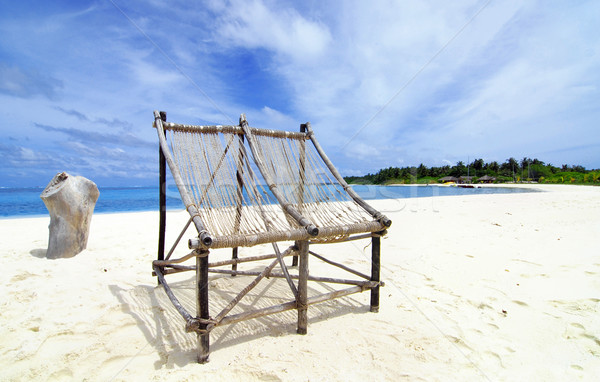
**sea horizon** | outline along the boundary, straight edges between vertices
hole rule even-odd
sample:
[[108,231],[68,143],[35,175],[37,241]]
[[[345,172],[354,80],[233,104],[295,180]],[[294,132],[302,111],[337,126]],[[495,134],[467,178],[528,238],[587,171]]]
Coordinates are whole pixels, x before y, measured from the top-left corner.
[[[510,193],[531,192],[535,190],[512,187],[480,187],[470,188],[448,187],[397,187],[397,185],[382,186],[378,185],[350,185],[365,200],[390,199],[403,199],[407,198],[458,195],[471,195],[497,193]],[[159,186],[124,186],[122,187],[99,187],[100,196],[95,206],[94,213],[119,213],[128,212],[159,211]],[[48,212],[40,196],[45,187],[0,187],[0,218],[39,217],[48,216]],[[167,210],[183,210],[184,206],[175,185],[169,185],[167,189]]]

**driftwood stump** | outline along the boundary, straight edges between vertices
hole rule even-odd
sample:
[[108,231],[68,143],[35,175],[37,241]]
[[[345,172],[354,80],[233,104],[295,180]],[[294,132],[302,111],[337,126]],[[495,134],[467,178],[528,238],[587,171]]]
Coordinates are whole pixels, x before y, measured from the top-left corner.
[[47,186],[40,196],[49,212],[51,218],[49,228],[49,242],[46,257],[51,259],[73,257],[86,248],[91,220],[95,204],[99,196],[99,192],[95,183],[81,176],[72,176],[63,172],[56,175]]

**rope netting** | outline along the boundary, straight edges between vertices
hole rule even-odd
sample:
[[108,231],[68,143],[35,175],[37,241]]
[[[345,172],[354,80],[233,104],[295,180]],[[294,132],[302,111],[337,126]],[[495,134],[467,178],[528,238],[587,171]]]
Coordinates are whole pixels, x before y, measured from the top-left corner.
[[303,139],[277,138],[265,135],[255,135],[254,138],[257,145],[258,151],[264,162],[268,175],[282,192],[287,202],[291,204],[305,217],[319,227],[330,227],[355,224],[373,220],[372,217],[351,198],[331,173],[319,156],[311,142]]
[[[363,223],[374,219],[348,195],[323,162],[311,143],[303,133],[285,136],[254,134],[252,138],[259,157],[255,159],[263,163],[264,178],[254,163],[243,134],[238,131],[215,130],[199,132],[192,129],[170,130],[168,139],[176,164],[186,184],[184,189],[192,197],[207,231],[216,236],[253,235],[269,232],[286,232],[300,228],[296,220],[286,214],[270,190],[275,186],[286,201],[317,227],[335,227]],[[267,184],[265,178],[271,180],[273,184]]]

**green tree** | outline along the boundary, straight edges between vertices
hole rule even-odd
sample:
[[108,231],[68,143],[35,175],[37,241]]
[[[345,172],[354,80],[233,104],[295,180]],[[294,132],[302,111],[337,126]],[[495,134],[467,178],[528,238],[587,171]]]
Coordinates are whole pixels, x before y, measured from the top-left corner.
[[501,166],[501,174],[504,176],[512,177],[514,182],[516,174],[517,173],[519,169],[519,165],[516,159],[512,157],[508,159]]
[[422,178],[428,176],[429,176],[429,169],[421,163],[417,169],[416,170],[417,177]]
[[532,163],[532,159],[525,157],[521,160],[520,165],[522,170],[524,170]]
[[458,161],[455,166],[452,167],[451,171],[451,175],[457,177],[459,177],[467,174],[467,169],[465,165],[462,161]]
[[483,159],[479,158],[481,159],[477,159],[472,162],[471,167],[475,170],[479,172],[479,171],[483,170],[484,166],[485,163]]
[[486,164],[485,169],[486,170],[491,174],[489,175],[497,175],[499,171],[500,167],[498,163],[499,162],[494,161],[492,163]]
[[538,165],[545,166],[545,163],[544,162],[539,160],[536,158],[534,158],[531,163],[533,165]]
[[550,168],[541,164],[532,164],[530,167],[530,177],[534,179],[545,178],[549,178],[552,174],[552,172]]

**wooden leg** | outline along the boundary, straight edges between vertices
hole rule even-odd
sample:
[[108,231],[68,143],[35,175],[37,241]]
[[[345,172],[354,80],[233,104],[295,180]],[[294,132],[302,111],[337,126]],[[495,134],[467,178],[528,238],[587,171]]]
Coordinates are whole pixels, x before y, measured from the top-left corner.
[[294,253],[292,257],[292,262],[291,266],[293,267],[298,266],[298,262],[299,256],[298,257],[299,249],[298,250],[300,243],[299,241],[295,241],[294,244]]
[[209,362],[209,350],[210,334],[208,333],[201,334],[199,333],[197,338],[198,344],[198,363],[204,364]]
[[[238,247],[234,247],[232,251],[232,258],[233,260],[238,259]],[[231,276],[236,276],[235,270],[236,272],[237,268],[237,263],[233,263],[232,266],[232,271],[234,271]]]
[[[159,232],[158,255],[158,260],[164,260],[165,244],[166,216],[166,161],[165,156],[161,148],[159,146],[159,188],[160,186],[159,195]],[[160,284],[160,280],[158,283]]]
[[[371,281],[380,282],[380,236],[372,236],[372,262]],[[371,292],[370,311],[377,313],[379,310],[379,291],[380,287],[379,286],[371,288]]]
[[307,334],[307,325],[308,321],[307,317],[308,299],[308,278],[309,274],[308,261],[308,255],[309,245],[307,241],[297,241],[299,260],[299,269],[298,292],[297,302],[298,316],[297,334]]
[[[208,253],[206,252],[204,256],[196,258],[197,303],[197,317],[208,319],[209,315],[208,286]],[[198,363],[205,363],[209,361],[209,349],[210,337],[209,333],[198,333]],[[206,329],[207,324],[200,324],[200,329],[202,330]]]

